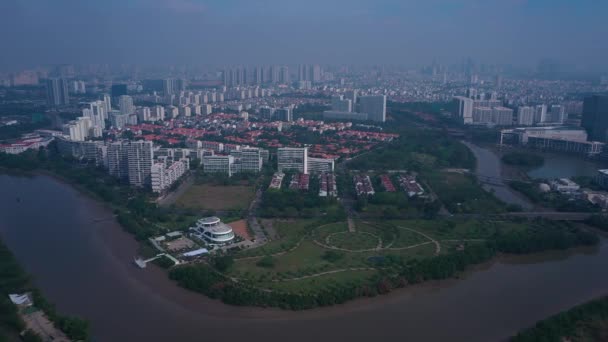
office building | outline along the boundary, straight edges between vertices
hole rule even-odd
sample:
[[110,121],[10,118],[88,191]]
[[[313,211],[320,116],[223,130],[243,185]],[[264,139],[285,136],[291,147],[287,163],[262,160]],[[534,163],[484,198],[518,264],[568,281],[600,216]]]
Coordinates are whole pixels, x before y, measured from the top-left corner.
[[218,173],[227,174],[229,177],[232,176],[234,169],[234,157],[230,155],[226,156],[218,155],[212,155],[210,156],[204,156],[202,164],[203,164],[203,171],[211,173]]
[[334,159],[317,158],[309,157],[307,159],[308,166],[307,164],[307,169],[309,173],[322,173],[333,172],[335,167],[335,163]]
[[386,122],[386,95],[369,95],[367,96],[363,96],[359,98],[359,112],[368,114],[368,119],[373,121],[380,122]]
[[604,148],[604,143],[595,141],[588,141],[588,136],[585,130],[576,128],[555,126],[545,126],[541,127],[532,127],[509,129],[501,130],[500,140],[500,144],[511,145],[520,145],[543,150],[573,153],[579,154],[587,156],[592,156],[600,154]]
[[151,170],[153,158],[153,145],[151,141],[135,141],[129,143],[127,147],[128,163],[128,174],[129,182],[132,186],[141,187],[145,187],[151,185]]
[[277,160],[278,172],[293,171],[299,172],[304,174],[308,174],[308,168],[307,170],[308,162],[308,148],[295,148],[285,147],[283,148],[279,148],[277,152]]
[[244,172],[257,173],[261,171],[262,167],[263,161],[261,153],[261,149],[257,148],[242,148],[238,153],[238,159],[235,159],[235,161],[238,165],[237,170],[239,172]]
[[54,107],[68,105],[69,101],[68,84],[66,80],[62,78],[51,78],[46,81],[47,103],[50,107]]
[[608,95],[593,95],[595,96],[588,97],[584,99],[583,110],[583,114],[581,126],[585,128],[589,135],[589,139],[592,140],[604,142],[608,142]]

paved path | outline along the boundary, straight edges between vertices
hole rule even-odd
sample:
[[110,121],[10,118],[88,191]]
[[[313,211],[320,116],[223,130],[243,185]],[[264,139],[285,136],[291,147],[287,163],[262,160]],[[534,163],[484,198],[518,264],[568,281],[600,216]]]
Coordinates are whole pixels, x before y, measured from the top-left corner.
[[364,267],[360,268],[348,268],[329,271],[314,274],[295,278],[281,279],[276,279],[272,281],[275,282],[296,281],[310,278],[319,277],[325,275],[338,273],[350,271],[367,271],[372,270],[376,271],[377,269],[375,268],[367,267]]
[[352,218],[350,217],[347,218],[348,227],[348,231],[351,232],[351,233],[356,231],[356,227],[354,222]]
[[398,228],[405,229],[413,232],[425,237],[435,244],[436,248],[435,253],[435,255],[439,255],[439,254],[441,250],[441,246],[439,242],[430,236],[426,234],[416,230],[410,228],[398,226]]

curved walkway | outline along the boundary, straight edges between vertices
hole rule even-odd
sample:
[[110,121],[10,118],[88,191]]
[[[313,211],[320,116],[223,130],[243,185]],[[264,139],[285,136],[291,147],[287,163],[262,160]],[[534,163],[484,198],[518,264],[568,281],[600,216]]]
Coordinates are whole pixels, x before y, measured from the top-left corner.
[[409,228],[400,226],[396,226],[399,228],[411,231],[420,235],[423,236],[428,239],[433,243],[436,245],[435,255],[439,255],[439,254],[441,251],[441,244],[436,240],[430,236],[426,234],[416,230]]

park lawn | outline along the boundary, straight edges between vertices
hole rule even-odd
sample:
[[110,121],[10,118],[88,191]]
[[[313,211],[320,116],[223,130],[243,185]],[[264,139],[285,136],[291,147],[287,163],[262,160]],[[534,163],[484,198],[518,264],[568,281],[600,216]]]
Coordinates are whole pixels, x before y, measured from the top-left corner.
[[390,222],[398,227],[407,227],[419,231],[428,235],[437,240],[464,239],[489,239],[497,232],[504,232],[514,230],[526,229],[526,223],[520,223],[508,221],[485,220],[465,219],[455,219],[451,220],[406,220],[392,221]]
[[445,206],[452,214],[463,213],[475,213],[479,214],[490,213],[500,213],[505,211],[505,205],[492,194],[484,190],[475,180],[473,176],[458,173],[442,172],[433,172],[425,175],[424,177]]
[[360,250],[371,249],[376,248],[379,242],[379,238],[376,234],[358,231],[352,232],[343,232],[335,233],[329,237],[329,241],[330,245],[335,247],[340,248],[351,250]]
[[334,286],[339,285],[343,286],[345,285],[362,286],[367,284],[371,284],[371,280],[378,271],[372,270],[361,270],[359,271],[348,271],[330,274],[322,275],[315,277],[298,280],[293,280],[273,282],[268,282],[263,284],[264,287],[294,293],[315,293],[321,290],[325,290]]
[[204,210],[243,210],[247,208],[255,195],[255,190],[253,186],[238,185],[224,186],[219,186],[203,184],[201,185],[193,185],[181,196],[177,199],[176,204],[182,207]]
[[272,224],[279,238],[269,242],[263,246],[258,248],[247,250],[243,250],[236,255],[236,258],[250,257],[255,256],[261,256],[273,254],[288,250],[296,246],[296,245],[309,230],[311,225],[316,221],[312,219],[299,219],[297,220],[291,220],[287,221],[283,220],[274,220]]
[[404,229],[398,229],[398,232],[394,242],[391,246],[393,248],[400,248],[414,245],[429,241],[429,239],[421,235],[411,231]]

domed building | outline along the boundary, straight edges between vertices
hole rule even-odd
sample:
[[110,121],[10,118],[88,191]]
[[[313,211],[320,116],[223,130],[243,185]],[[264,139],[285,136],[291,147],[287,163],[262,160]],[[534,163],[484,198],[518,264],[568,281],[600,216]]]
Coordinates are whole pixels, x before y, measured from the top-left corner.
[[195,235],[200,238],[205,240],[212,244],[222,245],[232,243],[235,237],[232,227],[224,223],[217,217],[207,217],[201,219],[197,221],[195,227],[190,228],[195,231]]

